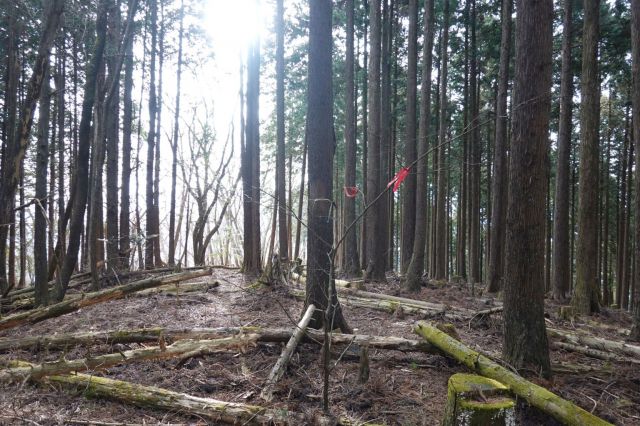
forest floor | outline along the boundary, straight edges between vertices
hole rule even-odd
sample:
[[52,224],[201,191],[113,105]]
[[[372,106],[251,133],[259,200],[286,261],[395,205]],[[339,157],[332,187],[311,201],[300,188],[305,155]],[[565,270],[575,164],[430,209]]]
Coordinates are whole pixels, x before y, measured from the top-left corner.
[[[182,328],[236,326],[293,327],[303,311],[303,301],[289,296],[285,288],[255,287],[237,271],[215,268],[210,279],[219,281],[219,288],[203,292],[173,296],[161,294],[128,298],[95,305],[67,315],[1,332],[0,337],[21,337],[85,331],[98,331],[159,326]],[[269,405],[259,398],[260,390],[282,350],[282,344],[261,344],[240,353],[235,351],[194,358],[177,368],[178,360],[149,361],[108,368],[93,374],[215,399],[265,406],[311,415],[321,410],[322,378],[319,345],[301,344],[293,357],[285,375],[277,384],[274,400]],[[464,367],[444,356],[370,349],[370,380],[364,384],[358,383],[359,364],[356,357],[343,357],[331,374],[330,398],[332,412],[357,421],[395,425],[437,425],[442,421],[447,392],[447,380],[453,373],[466,371]],[[58,425],[67,424],[207,424],[205,420],[178,413],[139,408],[103,399],[85,399],[81,389],[76,393],[54,386],[23,383],[0,387],[0,424]],[[552,364],[567,363],[594,367],[594,372],[556,373],[552,381],[540,380],[535,372],[521,372],[530,380],[543,386],[614,424],[640,426],[640,369],[637,364],[612,363],[561,350],[551,350]],[[368,283],[366,290],[474,309],[485,309],[495,302],[481,295],[482,288],[475,288],[475,298],[467,285],[426,286],[417,294],[403,293],[398,278],[390,276],[387,284]],[[349,325],[359,333],[420,339],[411,329],[418,316],[342,306]],[[558,320],[556,305],[547,302],[548,325],[565,330],[587,330],[593,335],[619,340],[625,339],[617,330],[630,327],[630,317],[618,311],[607,309],[583,324]],[[497,356],[501,350],[501,316],[497,314],[482,322],[453,321],[461,340],[473,348]],[[66,351],[16,350],[0,355],[3,360],[16,359],[38,362],[80,358],[113,351],[109,345],[76,346]],[[518,424],[557,424],[547,416],[525,406],[520,412]]]

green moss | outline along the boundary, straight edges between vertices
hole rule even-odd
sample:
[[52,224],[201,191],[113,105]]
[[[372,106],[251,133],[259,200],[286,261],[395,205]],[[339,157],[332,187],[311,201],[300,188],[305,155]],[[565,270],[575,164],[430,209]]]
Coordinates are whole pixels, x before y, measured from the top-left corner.
[[489,426],[494,425],[499,426],[515,424],[515,402],[507,396],[508,387],[494,380],[480,376],[460,373],[450,377],[448,384],[448,400],[443,424],[449,426]]

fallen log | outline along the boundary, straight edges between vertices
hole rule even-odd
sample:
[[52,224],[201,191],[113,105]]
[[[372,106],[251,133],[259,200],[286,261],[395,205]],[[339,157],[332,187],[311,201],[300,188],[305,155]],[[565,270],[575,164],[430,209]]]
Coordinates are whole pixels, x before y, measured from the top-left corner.
[[268,402],[272,400],[275,386],[278,380],[282,377],[291,357],[305,333],[309,323],[315,310],[315,306],[312,303],[307,309],[305,313],[293,331],[291,336],[281,355],[271,371],[265,385],[260,394],[261,398]]
[[[0,338],[0,351],[35,348],[52,349],[61,349],[76,345],[119,344],[156,342],[161,338],[170,343],[185,339],[198,340],[205,340],[238,335],[251,334],[255,337],[257,342],[287,342],[291,337],[291,329],[283,328],[238,327],[174,329],[157,327],[137,329],[94,332],[87,332],[46,336],[35,336],[17,339],[9,338]],[[350,344],[385,350],[395,350],[403,352],[421,352],[435,354],[441,354],[441,352],[424,340],[414,340],[391,336],[382,336],[343,334],[332,334],[332,345]],[[305,343],[323,344],[324,334],[320,331],[308,329],[303,337]]]
[[615,354],[610,352],[600,350],[585,346],[577,345],[561,341],[551,341],[549,345],[555,348],[578,353],[597,359],[621,363],[627,363],[640,364],[640,360]]
[[79,310],[84,307],[112,300],[120,299],[130,294],[147,289],[209,275],[210,270],[199,270],[197,271],[174,274],[157,278],[151,278],[91,293],[87,293],[75,298],[48,306],[13,315],[0,319],[0,330],[4,330],[26,324],[32,324]]
[[243,351],[247,346],[254,345],[256,341],[256,335],[248,334],[209,340],[189,340],[179,341],[167,347],[161,339],[159,346],[150,347],[107,354],[82,359],[70,360],[63,360],[0,370],[0,383],[32,379],[36,380],[45,376],[98,369],[102,369],[117,365],[146,360],[168,359],[177,357],[197,351],[201,354],[212,353],[234,349]]
[[597,350],[602,351],[615,352],[622,355],[628,356],[640,361],[640,346],[633,345],[620,341],[607,340],[607,339],[575,333],[571,333],[563,330],[547,328],[547,332],[550,337],[556,339],[570,343],[574,345],[582,345]]
[[564,424],[577,426],[588,425],[609,425],[611,424],[593,415],[572,403],[563,399],[544,388],[528,381],[515,373],[510,371],[483,355],[473,350],[427,323],[421,321],[416,324],[414,331],[419,335],[451,357],[479,374],[495,380],[508,386],[512,392],[525,400],[538,409],[550,415]]
[[[81,374],[73,375],[55,375],[44,378],[31,378],[36,381],[49,384],[60,384],[74,388],[86,396],[108,398],[144,408],[160,409],[203,418],[213,423],[221,422],[231,424],[254,424],[258,425],[273,424],[300,424],[305,421],[302,416],[283,410],[270,410],[262,407],[238,403],[221,401],[210,398],[202,398],[157,387],[140,385],[124,381]],[[36,367],[28,363],[21,362],[19,368]]]
[[206,292],[212,289],[216,288],[220,285],[218,281],[209,282],[208,280],[203,282],[182,283],[171,284],[145,290],[135,293],[136,297],[141,296],[139,297],[155,294],[160,294],[173,296],[177,296],[183,294],[197,292]]

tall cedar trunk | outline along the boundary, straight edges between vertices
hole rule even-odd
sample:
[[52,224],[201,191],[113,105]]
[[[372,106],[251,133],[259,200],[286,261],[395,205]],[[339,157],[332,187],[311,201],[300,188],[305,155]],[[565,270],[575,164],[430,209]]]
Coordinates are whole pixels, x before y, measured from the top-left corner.
[[[366,198],[367,206],[371,206],[366,216],[366,232],[368,236],[378,235],[384,224],[380,222],[380,212],[381,204],[371,205],[378,195],[380,191],[381,162],[380,157],[380,136],[381,124],[380,120],[381,104],[380,78],[381,40],[381,15],[380,0],[372,0],[369,5],[370,11],[369,19],[370,23],[370,47],[368,85],[368,96],[367,161],[367,177]],[[385,252],[386,246],[376,238],[367,238],[365,242],[367,259],[366,264],[366,270],[367,278],[376,281],[386,281],[385,270],[386,257]]]
[[[417,0],[409,0],[409,7],[408,11],[409,19],[407,70],[406,121],[405,152],[404,160],[406,165],[410,165],[417,159],[417,144],[416,140],[417,134],[416,114],[417,102],[417,29],[418,11]],[[421,185],[418,191],[416,174],[413,169],[406,180],[402,193],[402,227],[400,257],[400,272],[405,274],[412,259],[416,230],[418,225],[416,221],[419,214],[416,209],[417,199],[426,196],[426,185]],[[427,85],[430,85],[430,81],[426,81]],[[425,257],[423,252],[421,258]]]
[[[313,303],[316,308],[309,326],[313,328],[323,327],[326,309],[326,318],[334,318],[334,323],[326,328],[340,328],[344,331],[348,329],[336,295],[332,263],[333,227],[332,204],[333,158],[335,147],[333,127],[332,48],[332,2],[328,0],[317,0],[310,3],[307,127],[309,165],[308,204],[307,274],[305,308]],[[330,304],[327,298],[331,295]]]
[[[357,152],[356,137],[356,106],[354,66],[354,0],[346,0],[347,21],[346,36],[346,51],[345,70],[346,86],[345,101],[346,115],[345,138],[345,163],[344,186],[348,188],[356,186],[356,156]],[[344,223],[343,232],[349,232],[345,237],[342,271],[348,277],[355,277],[361,274],[355,226],[349,230],[356,217],[356,201],[354,197],[345,197],[343,203],[343,217]]]
[[578,229],[576,253],[576,280],[572,303],[577,313],[586,314],[599,311],[599,304],[597,278],[597,239],[598,227],[597,218],[599,170],[599,95],[600,97],[597,59],[598,47],[600,0],[584,0],[584,14],[581,86],[581,109],[580,126],[581,136],[578,223]]
[[177,172],[177,150],[180,135],[179,131],[180,109],[181,86],[182,64],[183,46],[184,24],[184,0],[181,0],[180,15],[179,34],[176,83],[176,96],[174,116],[174,125],[172,143],[172,162],[170,211],[169,220],[169,239],[168,262],[170,266],[175,264],[176,239],[177,237],[175,220],[176,210],[176,194]]
[[[632,18],[632,57],[633,93],[632,97],[633,107],[633,129],[636,158],[636,165],[640,164],[640,0],[631,0]],[[634,278],[635,284],[633,298],[633,325],[631,331],[631,337],[636,340],[640,340],[640,267],[636,262]],[[635,236],[635,258],[637,263],[640,259],[640,225],[640,202],[640,177],[636,176],[635,187],[636,191],[635,206],[636,223]]]
[[618,201],[618,225],[617,248],[616,279],[616,296],[615,300],[619,307],[622,307],[622,288],[624,285],[624,276],[623,272],[624,268],[626,248],[628,239],[626,229],[626,223],[627,187],[627,162],[629,146],[629,141],[627,131],[629,124],[629,111],[628,106],[625,115],[625,137],[624,137],[621,158],[619,162],[619,175],[620,189]]
[[509,253],[505,260],[504,301],[504,336],[503,351],[506,362],[517,368],[528,364],[547,377],[551,372],[544,316],[544,290],[543,285],[545,211],[539,207],[544,206],[550,107],[553,5],[551,0],[517,0],[514,95],[508,198],[506,240],[505,253]]
[[[118,270],[120,266],[119,260],[118,201],[119,138],[120,124],[119,116],[120,112],[120,91],[116,90],[106,106],[106,126],[105,130],[106,142],[106,222],[107,264],[110,269]],[[121,35],[120,0],[112,2],[112,8],[108,33],[111,48],[110,57],[107,63],[110,85],[114,80],[119,87],[120,75],[118,68],[118,52]]]
[[[18,97],[18,83],[20,72],[20,63],[18,58],[19,40],[19,25],[16,18],[17,12],[17,5],[13,5],[8,13],[9,24],[8,25],[6,74],[4,107],[6,119],[3,122],[3,132],[2,161],[1,170],[4,177],[4,171],[8,168],[7,159],[12,151],[16,135],[16,125]],[[6,250],[7,228],[16,229],[12,226],[0,226],[0,291],[3,295],[10,288],[11,282],[7,281],[6,272],[7,252]],[[13,223],[15,215],[11,212],[8,216],[3,217],[4,221],[0,221],[0,225]],[[4,197],[4,180],[0,182],[0,196]],[[5,203],[12,202],[3,198]],[[11,198],[15,197],[15,189]]]
[[246,133],[244,153],[242,163],[242,173],[244,200],[244,252],[243,271],[248,274],[259,274],[262,268],[261,264],[260,203],[260,195],[259,138],[259,101],[260,63],[259,40],[254,40],[249,49],[247,68],[248,72],[247,81],[247,94],[246,98],[247,108],[247,120],[245,128]]
[[34,241],[35,301],[35,306],[48,306],[49,298],[47,265],[47,209],[52,209],[53,205],[49,201],[47,190],[47,170],[49,155],[49,127],[51,92],[49,73],[49,61],[46,61],[45,70],[39,104],[38,133],[38,143],[36,161],[36,172],[35,193],[36,203],[34,207],[34,235],[39,236]]
[[[133,88],[133,68],[134,64],[133,55],[133,37],[127,47],[126,47],[123,101],[123,127],[122,150],[121,194],[120,209],[120,242],[120,247],[119,254],[121,267],[128,270],[131,249],[130,233],[130,188],[132,136],[133,106],[132,92]],[[139,168],[136,164],[136,173]]]
[[[7,146],[3,156],[2,178],[0,182],[0,224],[8,224],[13,222],[15,196],[22,173],[24,157],[29,144],[34,112],[38,100],[48,64],[49,55],[59,27],[65,0],[52,0],[47,6],[43,21],[43,28],[31,77],[26,88],[26,95],[22,107],[15,137],[7,142]],[[0,292],[5,292],[9,286],[6,277],[6,247],[9,227],[0,225]],[[17,50],[16,53],[15,62],[17,62]]]
[[286,196],[285,137],[285,100],[284,77],[285,70],[284,55],[284,0],[277,0],[276,25],[276,36],[277,40],[276,53],[276,101],[277,123],[277,145],[276,168],[276,195],[278,202],[278,227],[279,257],[284,260],[288,258],[288,235],[287,212]]
[[154,197],[153,185],[154,179],[154,157],[155,151],[157,107],[156,80],[157,32],[157,0],[149,0],[149,5],[151,36],[149,75],[149,124],[147,140],[146,184],[146,230],[145,253],[145,267],[152,270],[154,266],[154,240],[158,236],[153,236],[154,226],[153,227]]
[[609,242],[610,238],[609,234],[610,218],[610,196],[609,192],[610,186],[611,141],[612,131],[613,131],[611,123],[612,117],[612,104],[615,97],[615,93],[611,87],[608,103],[607,136],[606,143],[606,155],[604,171],[602,172],[603,184],[602,193],[605,198],[604,203],[602,249],[602,268],[601,277],[602,305],[607,306],[611,305],[610,293],[609,270]]
[[407,271],[406,288],[412,291],[420,290],[420,280],[424,270],[425,258],[428,194],[427,182],[428,174],[429,126],[431,119],[431,82],[432,56],[434,32],[434,0],[426,0],[424,15],[424,31],[423,62],[421,81],[421,91],[418,148],[417,157],[418,161],[417,166],[415,229],[413,240],[412,256]]
[[[390,179],[391,131],[391,76],[390,72],[391,38],[391,18],[393,6],[393,0],[383,0],[381,54],[381,81],[380,104],[380,136],[379,157],[380,161],[379,168],[379,191],[384,190],[387,183]],[[378,208],[378,228],[376,242],[379,248],[384,271],[390,269],[389,261],[390,229],[389,224],[391,223],[390,212],[390,192],[386,191],[376,204]]]
[[630,305],[630,290],[632,278],[631,272],[634,266],[633,259],[633,247],[634,241],[631,240],[631,219],[632,213],[631,190],[633,182],[634,143],[630,140],[629,145],[627,164],[628,162],[627,175],[627,195],[624,230],[625,230],[624,241],[623,263],[622,276],[622,283],[621,308],[627,310]]
[[[363,24],[363,63],[364,67],[362,71],[362,136],[363,140],[362,147],[362,188],[365,200],[363,204],[366,204],[366,199],[368,192],[368,137],[369,126],[368,119],[369,94],[368,90],[369,74],[369,59],[368,54],[369,50],[366,47],[369,40],[368,37],[369,23],[367,18],[370,13],[369,0],[363,0],[364,11]],[[362,222],[360,240],[360,267],[366,269],[368,264],[367,245],[367,235],[368,221],[367,216],[362,216]]]
[[87,204],[89,185],[89,159],[91,139],[91,124],[95,99],[98,75],[102,65],[106,41],[106,13],[108,0],[101,0],[98,5],[96,25],[96,37],[94,45],[94,51],[88,67],[84,89],[84,96],[78,133],[78,145],[75,170],[75,194],[73,201],[69,232],[69,241],[56,291],[56,298],[59,302],[64,298],[70,278],[76,266],[83,229],[85,211]]
[[506,157],[508,144],[507,139],[507,103],[511,38],[512,4],[512,0],[502,0],[502,29],[500,51],[500,66],[499,70],[495,136],[493,173],[492,180],[492,213],[488,273],[488,292],[498,292],[502,288],[503,264],[504,253],[502,244],[504,240],[505,199],[504,194],[506,190],[507,182]]
[[300,180],[299,195],[297,215],[296,237],[294,255],[294,260],[298,260],[300,253],[300,247],[302,227],[302,221],[305,180],[307,160],[308,144],[306,130],[303,145],[303,149],[302,168]]
[[462,148],[460,189],[459,208],[459,220],[457,230],[457,235],[456,275],[461,279],[466,280],[467,276],[467,258],[466,254],[467,248],[468,222],[469,198],[469,125],[469,42],[470,0],[466,0],[464,12],[465,29],[464,42],[464,74],[463,97],[464,106],[463,115],[463,125],[464,133],[462,136]]
[[[58,53],[58,69],[56,77],[56,97],[58,120],[58,129],[57,158],[58,178],[57,185],[58,207],[57,234],[58,241],[53,252],[49,254],[49,259],[50,263],[60,266],[61,256],[64,250],[66,241],[66,229],[65,212],[65,142],[65,96],[64,96],[66,84],[66,55],[65,51],[64,38],[60,39],[61,47]],[[57,244],[60,244],[60,251],[57,250]],[[50,279],[49,272],[46,280]]]
[[571,58],[573,0],[564,0],[562,55],[560,96],[560,109],[556,179],[554,209],[553,257],[552,266],[553,270],[552,277],[553,296],[555,300],[560,301],[564,300],[570,289],[570,257],[569,236],[570,230],[569,223],[570,167],[571,145],[571,129],[572,113],[573,81]]
[[156,109],[157,113],[155,139],[155,144],[153,190],[153,212],[152,219],[153,233],[156,237],[152,239],[153,243],[153,248],[154,266],[157,267],[164,265],[161,259],[160,236],[159,190],[160,174],[160,152],[161,128],[163,104],[163,81],[164,59],[165,54],[164,49],[165,27],[164,2],[160,0],[160,21],[158,39],[158,75],[157,104]]
[[480,224],[480,212],[481,172],[480,168],[481,154],[481,148],[479,114],[479,86],[477,82],[478,75],[476,37],[476,0],[471,1],[471,29],[470,76],[470,106],[471,110],[469,147],[470,165],[470,186],[468,215],[469,219],[469,244],[470,282],[475,283],[481,281],[481,247]]
[[440,96],[440,108],[438,140],[438,176],[436,210],[435,245],[435,270],[433,275],[435,279],[447,279],[446,249],[448,236],[447,229],[447,210],[446,203],[447,181],[447,129],[448,125],[447,121],[448,103],[447,94],[448,60],[449,20],[450,19],[449,0],[444,0],[444,20],[441,47]]

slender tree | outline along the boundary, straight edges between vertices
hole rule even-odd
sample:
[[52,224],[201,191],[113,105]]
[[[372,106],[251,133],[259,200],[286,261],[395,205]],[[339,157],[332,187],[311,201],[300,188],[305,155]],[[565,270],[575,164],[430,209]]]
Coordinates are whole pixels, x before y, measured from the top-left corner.
[[424,271],[425,258],[428,192],[427,191],[429,139],[429,124],[431,120],[431,76],[434,29],[434,0],[427,0],[425,4],[424,19],[424,31],[423,62],[421,81],[421,91],[418,148],[417,157],[418,161],[417,165],[416,220],[411,261],[407,271],[406,288],[413,291],[419,290],[421,277]]
[[[416,141],[417,133],[416,113],[417,101],[417,29],[418,11],[417,0],[409,0],[409,25],[407,63],[406,135],[405,140],[405,164],[410,165],[416,160],[417,152],[417,145]],[[401,255],[400,268],[402,273],[406,272],[412,257],[416,225],[417,212],[416,208],[417,198],[425,195],[418,192],[416,174],[412,171],[408,176],[402,192],[402,228],[400,257]],[[421,187],[424,193],[425,188]]]
[[181,0],[179,29],[178,38],[178,52],[176,82],[176,95],[174,117],[174,122],[173,137],[171,142],[172,154],[172,172],[171,176],[172,180],[170,205],[169,226],[169,240],[168,261],[169,265],[175,265],[176,233],[175,217],[176,211],[177,156],[177,149],[179,144],[180,132],[179,122],[180,118],[181,79],[182,73],[182,64],[184,29],[184,0]]
[[505,253],[509,253],[505,262],[504,299],[504,336],[503,351],[506,361],[517,368],[530,364],[545,375],[550,375],[550,363],[544,316],[544,290],[543,285],[545,212],[540,206],[544,206],[550,108],[553,6],[551,0],[517,0],[514,95],[508,198],[506,240]]
[[560,112],[558,142],[558,152],[554,209],[553,260],[552,264],[553,296],[558,302],[564,300],[570,288],[569,222],[570,170],[572,101],[573,91],[573,81],[571,58],[573,0],[564,0],[563,32],[560,98]]
[[[632,16],[631,23],[632,45],[632,65],[633,87],[632,97],[633,109],[633,129],[636,158],[636,165],[640,164],[640,0],[631,0],[631,12]],[[640,179],[636,176],[635,187],[636,191],[635,206],[636,223],[635,234],[635,259],[636,263],[635,272],[635,285],[633,299],[633,325],[631,331],[631,339],[640,340],[640,267],[637,262],[640,262],[640,225],[640,198]]]
[[335,148],[333,127],[332,48],[332,2],[328,0],[319,0],[310,2],[308,85],[307,129],[309,164],[308,204],[307,276],[305,306],[312,304],[317,306],[309,326],[319,328],[325,325],[325,318],[333,319],[333,324],[327,324],[327,329],[339,328],[348,330],[336,295],[332,261],[333,231],[332,199],[333,173],[333,159]]
[[[367,174],[366,199],[367,205],[372,204],[379,194],[381,189],[380,182],[381,167],[380,154],[380,136],[381,124],[380,120],[381,100],[380,83],[381,41],[381,15],[380,0],[372,0],[369,5],[370,37],[370,51],[368,69],[368,109],[367,146]],[[386,259],[385,251],[387,246],[375,238],[366,238],[367,249],[366,274],[368,279],[375,281],[386,281],[385,269]],[[366,233],[370,236],[376,235],[385,224],[380,222],[380,204],[376,203],[368,210],[366,218]]]
[[154,233],[153,215],[155,211],[154,200],[154,166],[156,135],[156,123],[158,106],[157,99],[156,76],[157,47],[158,7],[158,0],[149,0],[150,27],[151,35],[149,74],[149,98],[148,102],[149,118],[149,123],[147,139],[146,178],[146,230],[145,253],[145,267],[151,270],[154,266],[154,239],[159,238]]
[[598,48],[600,0],[584,0],[584,13],[582,59],[580,127],[581,135],[579,199],[578,218],[578,232],[576,246],[576,280],[572,303],[577,313],[588,314],[599,311],[599,304],[597,274],[597,247],[598,219],[597,215],[599,171],[599,99],[600,95],[597,58]]
[[285,71],[284,50],[284,0],[277,0],[276,5],[276,87],[277,142],[276,169],[276,197],[278,201],[278,228],[279,256],[282,261],[288,258],[288,235],[287,214],[286,191],[286,168],[285,163],[286,159],[285,150],[285,99],[284,76]]
[[502,0],[502,28],[500,50],[500,66],[499,70],[495,137],[492,182],[492,216],[491,220],[492,228],[490,238],[490,251],[488,270],[488,292],[495,292],[500,290],[503,272],[503,244],[504,238],[505,200],[507,168],[507,103],[511,38],[512,6],[512,0]]
[[448,274],[446,259],[448,234],[447,229],[447,209],[446,205],[447,183],[447,131],[448,127],[447,118],[448,103],[447,92],[448,70],[448,51],[449,29],[450,11],[449,0],[444,0],[443,31],[442,35],[441,48],[440,92],[438,144],[438,176],[436,210],[435,247],[435,269],[433,275],[435,279],[446,279]]
[[[346,113],[345,140],[345,164],[344,187],[349,188],[356,187],[356,156],[357,152],[356,131],[356,112],[354,64],[354,0],[346,0],[346,7],[347,18],[346,39],[345,77],[346,81],[345,103]],[[356,202],[354,197],[346,195],[343,202],[344,232],[350,232],[345,236],[344,247],[344,254],[342,270],[349,278],[361,275],[355,227],[348,231],[348,227],[353,223],[356,217]]]

